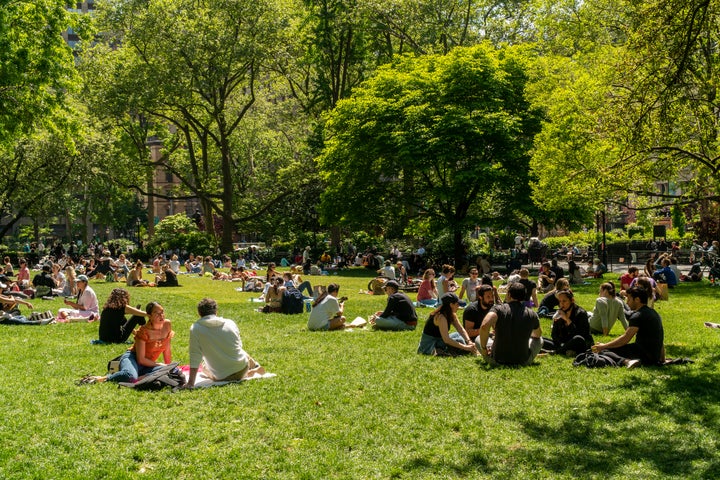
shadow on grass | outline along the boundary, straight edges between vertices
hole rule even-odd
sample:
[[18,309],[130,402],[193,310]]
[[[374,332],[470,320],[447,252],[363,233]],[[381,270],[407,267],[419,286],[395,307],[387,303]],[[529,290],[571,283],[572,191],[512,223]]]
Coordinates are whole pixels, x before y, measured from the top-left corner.
[[518,423],[526,434],[540,444],[509,452],[517,463],[526,464],[542,463],[543,468],[558,475],[581,475],[590,477],[602,475],[621,475],[629,462],[651,466],[655,474],[688,478],[717,478],[720,468],[714,439],[720,435],[720,421],[716,411],[707,407],[719,405],[720,397],[717,386],[720,381],[720,375],[696,370],[685,370],[680,365],[653,370],[653,376],[644,378],[630,377],[618,388],[641,393],[636,400],[619,403],[607,401],[599,391],[597,400],[590,401],[584,408],[574,409],[544,422],[522,413],[503,419]]

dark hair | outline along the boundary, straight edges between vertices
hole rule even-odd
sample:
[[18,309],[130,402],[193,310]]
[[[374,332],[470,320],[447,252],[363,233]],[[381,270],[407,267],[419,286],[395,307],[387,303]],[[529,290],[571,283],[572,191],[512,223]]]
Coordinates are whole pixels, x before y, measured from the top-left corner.
[[155,301],[150,301],[146,306],[145,310],[148,315],[150,315],[155,307],[160,305],[159,302]]
[[213,315],[217,313],[217,303],[214,299],[208,298],[204,298],[197,304],[198,314],[202,317],[209,315]]
[[438,314],[442,314],[448,323],[448,327],[453,320],[454,316],[451,305],[460,302],[458,297],[455,293],[448,292],[443,295],[440,299],[440,306],[433,311],[430,315],[433,319]]
[[513,300],[524,301],[527,292],[525,287],[522,283],[518,282],[514,282],[509,284],[507,291],[507,293]]
[[575,270],[579,269],[578,268],[576,264],[573,260],[570,260],[568,263],[568,269],[570,274],[572,274]]
[[481,285],[486,286],[491,286],[492,288],[493,284],[492,278],[490,275],[486,274],[485,274],[481,277],[480,281]]
[[647,305],[648,301],[648,292],[643,288],[637,285],[630,288],[626,291],[626,294],[634,298],[639,300],[643,305]]
[[476,294],[478,297],[483,296],[485,292],[490,291],[494,290],[493,289],[492,285],[490,285],[485,283],[481,283],[476,289]]
[[603,283],[600,287],[601,290],[606,290],[610,296],[614,298],[616,295],[616,288],[613,282],[609,281],[610,282]]
[[327,287],[326,291],[321,294],[316,298],[312,304],[312,307],[319,305],[326,297],[332,293],[339,292],[340,285],[334,283],[330,283]]
[[556,297],[560,295],[565,295],[569,300],[573,301],[574,299],[574,293],[569,289],[565,290],[560,290],[555,292]]

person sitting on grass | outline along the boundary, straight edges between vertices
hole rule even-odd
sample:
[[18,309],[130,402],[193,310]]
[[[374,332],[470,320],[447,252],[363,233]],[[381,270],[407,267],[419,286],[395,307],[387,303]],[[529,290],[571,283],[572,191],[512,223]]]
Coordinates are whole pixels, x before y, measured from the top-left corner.
[[548,262],[544,262],[541,264],[541,268],[538,274],[537,288],[540,292],[545,293],[552,291],[555,288],[556,276],[555,272],[550,269],[551,264]]
[[625,274],[621,275],[620,280],[621,286],[620,290],[626,290],[630,288],[632,283],[634,279],[638,277],[639,273],[639,269],[635,266],[630,266]]
[[156,283],[157,287],[175,287],[179,286],[178,280],[176,275],[168,263],[166,263],[161,266],[162,274],[156,277]]
[[625,314],[625,306],[623,301],[616,294],[615,286],[613,282],[605,282],[600,287],[599,296],[596,300],[595,307],[589,319],[590,329],[591,333],[608,335],[616,321],[620,321],[624,329],[628,329],[628,325]]
[[311,283],[308,281],[303,281],[302,277],[298,274],[294,274],[290,272],[283,273],[284,286],[287,288],[297,288],[300,292],[307,291],[307,296],[304,298],[313,298],[313,289]]
[[566,278],[561,278],[556,281],[555,289],[547,293],[543,298],[537,311],[538,316],[552,318],[556,312],[556,307],[560,304],[557,295],[560,292],[570,289],[569,283]]
[[[147,312],[134,307],[130,305],[130,296],[128,290],[121,288],[114,288],[111,292],[100,314],[99,333],[99,340],[106,343],[124,343],[137,326],[145,325],[146,321],[145,317],[149,316]],[[125,314],[133,315],[127,320]]]
[[584,309],[576,304],[573,292],[568,289],[557,293],[559,308],[553,318],[553,324],[551,334],[552,339],[543,338],[543,350],[572,356],[585,351],[592,346],[593,342],[588,321],[588,314]]
[[412,302],[408,296],[404,293],[399,291],[399,284],[394,280],[389,280],[383,287],[388,297],[387,304],[384,311],[376,313],[370,317],[369,323],[379,330],[394,330],[398,331],[411,330],[415,330],[417,323],[417,315]]
[[489,313],[496,301],[496,291],[492,285],[482,284],[476,288],[476,296],[477,300],[466,307],[463,312],[463,324],[465,329],[469,336],[470,340],[474,341],[479,349],[479,338],[480,328],[485,317]]
[[[628,327],[623,335],[607,343],[598,343],[592,346],[592,351],[611,357],[618,365],[624,365],[631,369],[641,365],[659,365],[665,362],[664,331],[661,318],[656,311],[648,307],[648,295],[646,290],[638,286],[634,286],[626,291],[628,305],[634,312],[630,317]],[[635,343],[630,342],[635,336]]]
[[270,286],[264,294],[264,299],[266,304],[262,309],[262,313],[278,313],[282,312],[282,302],[285,289],[283,280],[279,275],[270,279]]
[[529,270],[526,268],[520,268],[519,273],[520,279],[517,281],[524,286],[525,290],[524,297],[522,300],[524,305],[531,308],[539,306],[537,295],[537,287],[536,283],[529,279]]
[[194,388],[198,372],[201,368],[204,375],[215,381],[237,381],[257,375],[261,375],[266,372],[257,362],[244,351],[238,327],[234,321],[217,316],[218,305],[216,301],[210,298],[204,298],[197,304],[197,311],[200,318],[194,322],[190,328],[189,347],[189,363],[190,369],[188,381],[183,388]]
[[64,299],[64,303],[72,308],[60,308],[58,314],[57,318],[59,322],[92,321],[99,317],[99,310],[97,297],[94,291],[89,285],[88,277],[85,275],[79,275],[77,278],[78,298],[76,303],[66,298]]
[[338,302],[339,284],[332,283],[328,285],[327,290],[317,297],[312,305],[312,309],[309,316],[307,327],[310,331],[337,330],[348,328],[352,328],[352,325],[345,323],[346,319],[343,314],[345,297]]
[[[459,297],[453,293],[446,293],[440,299],[440,306],[428,315],[417,351],[420,354],[440,356],[452,356],[469,354],[478,355],[478,350],[475,343],[471,341],[469,336],[457,317],[457,312],[459,308]],[[455,327],[456,332],[449,334],[451,324]]]
[[[149,317],[149,322],[138,329],[134,334],[134,343],[132,347],[122,354],[119,360],[119,371],[105,376],[90,377],[91,381],[86,383],[117,382],[136,382],[139,377],[148,374],[161,367],[172,362],[171,341],[174,335],[170,321],[165,319],[164,309],[158,302],[150,302],[146,307],[146,312]],[[165,363],[157,363],[161,354]]]
[[[480,352],[487,363],[491,365],[531,365],[542,347],[542,332],[537,314],[531,308],[524,306],[525,286],[518,282],[514,282],[509,284],[505,303],[494,307],[484,318],[480,331]],[[492,343],[489,338],[491,328],[496,332]]]
[[438,292],[436,284],[434,280],[435,272],[431,267],[423,272],[423,279],[419,287],[417,295],[417,302],[420,304],[431,307],[437,306],[438,302]]
[[150,283],[142,278],[144,265],[141,260],[137,260],[134,269],[128,274],[126,282],[127,286],[131,286],[142,287],[150,286]]
[[476,291],[477,287],[481,284],[479,277],[479,272],[478,268],[472,267],[469,271],[469,277],[464,279],[463,279],[458,297],[462,299],[467,292],[467,302],[475,302],[476,298]]
[[13,325],[44,325],[55,322],[55,319],[51,312],[46,312],[39,315],[33,314],[29,319],[20,312],[18,305],[23,305],[32,310],[33,308],[31,303],[21,298],[13,296],[7,296],[0,294],[0,304],[2,311],[0,311],[0,324]]

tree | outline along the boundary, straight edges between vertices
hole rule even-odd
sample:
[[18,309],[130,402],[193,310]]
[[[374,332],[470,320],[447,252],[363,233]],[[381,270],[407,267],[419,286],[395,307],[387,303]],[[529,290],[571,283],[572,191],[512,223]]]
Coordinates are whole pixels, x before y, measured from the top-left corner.
[[262,88],[262,66],[279,46],[277,35],[284,27],[285,18],[279,4],[271,0],[250,2],[238,0],[205,1],[177,0],[165,2],[127,0],[108,4],[102,14],[101,29],[113,33],[105,40],[110,44],[121,43],[118,49],[107,54],[119,56],[119,81],[126,86],[139,83],[143,86],[143,93],[134,97],[139,111],[155,122],[167,122],[176,132],[170,144],[184,147],[173,155],[164,155],[158,164],[178,176],[190,193],[200,199],[206,215],[206,225],[212,225],[212,212],[217,213],[223,220],[222,249],[231,251],[236,219],[234,206],[244,179],[238,166],[252,159],[240,158],[233,146],[242,135],[243,121],[255,103],[257,91]]
[[321,209],[324,222],[363,226],[378,225],[388,216],[407,220],[428,217],[433,231],[447,230],[453,233],[456,260],[463,258],[463,233],[480,221],[504,221],[512,213],[509,202],[503,202],[507,191],[520,191],[514,185],[528,171],[529,149],[539,126],[537,115],[525,98],[526,76],[523,55],[516,49],[496,50],[487,43],[475,47],[454,49],[446,56],[430,55],[417,58],[406,57],[379,69],[376,76],[357,89],[350,98],[340,102],[327,118],[325,150],[318,160],[319,167],[328,186],[322,197]]
[[64,2],[53,0],[1,0],[0,5],[0,144],[11,145],[16,137],[32,132],[41,122],[53,129],[53,115],[62,104],[65,93],[71,88],[74,77],[72,56],[60,33],[70,25],[70,18],[64,7]]

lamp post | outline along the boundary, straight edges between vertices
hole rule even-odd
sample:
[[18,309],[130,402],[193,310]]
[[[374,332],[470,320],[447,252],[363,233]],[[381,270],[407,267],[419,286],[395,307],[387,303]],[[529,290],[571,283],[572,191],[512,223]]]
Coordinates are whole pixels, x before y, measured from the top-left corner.
[[135,222],[136,230],[136,236],[138,248],[140,247],[140,234],[141,220],[138,218],[137,217]]

